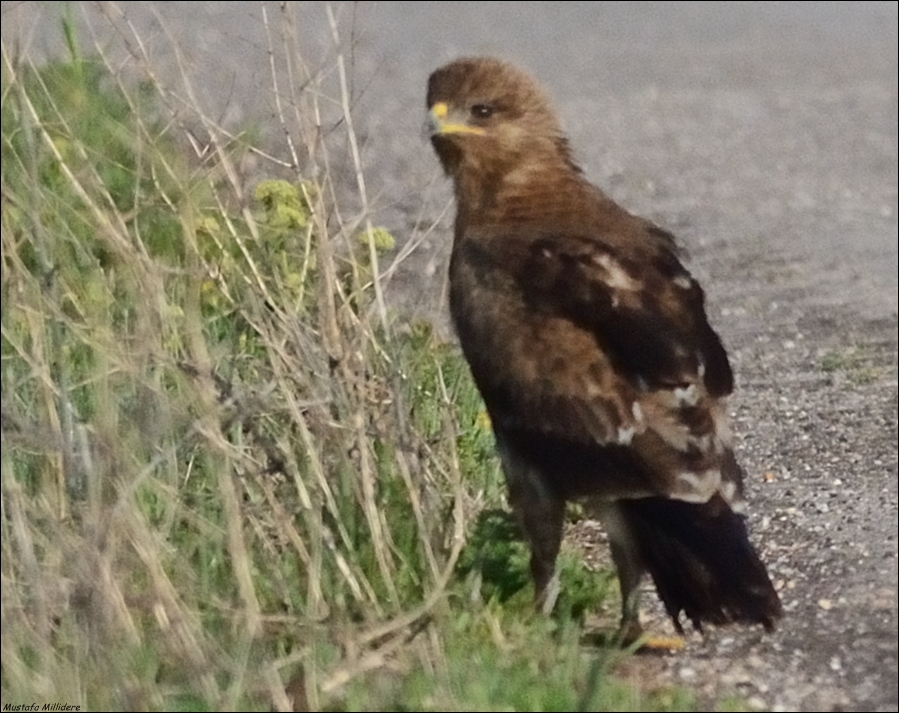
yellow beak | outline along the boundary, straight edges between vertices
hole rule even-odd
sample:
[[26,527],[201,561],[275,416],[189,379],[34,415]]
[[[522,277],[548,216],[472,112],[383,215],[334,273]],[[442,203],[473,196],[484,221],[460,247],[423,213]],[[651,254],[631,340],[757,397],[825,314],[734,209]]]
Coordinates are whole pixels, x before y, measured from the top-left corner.
[[443,102],[437,102],[430,109],[428,114],[427,127],[428,131],[431,136],[437,135],[454,134],[470,134],[481,135],[485,133],[483,129],[479,127],[473,127],[461,120],[456,116],[451,116],[448,105]]

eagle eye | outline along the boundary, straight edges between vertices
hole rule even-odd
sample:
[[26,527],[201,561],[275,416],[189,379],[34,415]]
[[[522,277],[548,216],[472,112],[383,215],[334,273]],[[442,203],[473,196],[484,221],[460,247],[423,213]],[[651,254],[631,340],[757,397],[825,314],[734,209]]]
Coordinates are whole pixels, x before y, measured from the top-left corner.
[[489,104],[483,103],[476,103],[471,108],[471,115],[477,119],[486,119],[492,116],[495,111],[495,107]]

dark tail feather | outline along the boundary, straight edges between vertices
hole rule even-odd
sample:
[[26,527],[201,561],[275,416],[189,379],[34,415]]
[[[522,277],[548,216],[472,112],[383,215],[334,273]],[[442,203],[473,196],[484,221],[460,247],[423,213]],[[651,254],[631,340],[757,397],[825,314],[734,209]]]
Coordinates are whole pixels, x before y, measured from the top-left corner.
[[661,599],[679,631],[683,631],[679,618],[682,610],[698,630],[703,624],[760,623],[770,632],[782,613],[781,603],[764,566],[749,540],[743,517],[733,512],[718,495],[705,504],[698,504],[662,498],[651,498],[617,501],[620,509],[636,542],[645,566],[651,574]]

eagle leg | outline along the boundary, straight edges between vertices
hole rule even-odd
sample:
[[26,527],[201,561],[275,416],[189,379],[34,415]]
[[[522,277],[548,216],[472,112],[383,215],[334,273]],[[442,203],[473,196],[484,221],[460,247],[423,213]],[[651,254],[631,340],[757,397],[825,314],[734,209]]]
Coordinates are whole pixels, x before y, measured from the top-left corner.
[[[592,505],[595,513],[600,519],[608,534],[613,561],[616,567],[622,599],[622,614],[617,639],[621,646],[627,647],[637,644],[641,650],[666,651],[682,649],[684,645],[683,639],[676,637],[646,635],[639,620],[640,586],[646,567],[640,552],[638,544],[631,529],[617,504],[613,502],[594,501]],[[683,633],[678,623],[674,621],[679,633]]]
[[533,490],[524,494],[517,487],[514,492],[510,488],[510,498],[513,509],[531,549],[530,570],[535,590],[535,607],[544,614],[553,612],[560,588],[556,564],[562,538],[564,515],[564,500],[552,497],[543,497]]
[[559,500],[551,502],[543,502],[541,509],[528,508],[515,509],[518,520],[529,542],[531,550],[530,569],[535,589],[535,607],[544,614],[549,614],[554,610],[560,587],[559,578],[556,569],[556,560],[559,552],[562,537],[564,510],[564,501]]
[[[565,500],[548,487],[539,470],[517,458],[510,450],[501,447],[503,467],[509,494],[509,502],[521,529],[530,546],[530,570],[535,589],[535,608],[546,615],[553,611],[559,591],[559,584],[556,563],[562,541],[565,507]],[[496,440],[501,443],[499,435]]]
[[616,503],[607,501],[593,501],[592,508],[602,523],[609,537],[611,554],[617,571],[622,603],[622,614],[618,637],[621,643],[626,646],[633,644],[642,637],[643,631],[639,619],[640,585],[645,569],[638,547],[626,522],[622,516]]
[[611,553],[617,570],[622,602],[622,613],[618,637],[623,645],[628,646],[634,643],[643,636],[643,630],[639,620],[640,590],[643,568],[639,561],[627,546],[613,540],[610,544]]

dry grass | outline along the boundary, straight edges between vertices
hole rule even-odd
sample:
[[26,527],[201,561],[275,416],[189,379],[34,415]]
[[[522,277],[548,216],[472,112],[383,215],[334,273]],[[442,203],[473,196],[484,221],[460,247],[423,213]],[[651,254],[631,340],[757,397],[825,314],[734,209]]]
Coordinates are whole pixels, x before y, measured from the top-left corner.
[[[459,356],[421,324],[397,327],[382,298],[379,263],[389,236],[371,226],[343,54],[325,68],[306,62],[292,31],[297,21],[289,4],[278,18],[263,16],[269,30],[272,76],[287,160],[277,160],[219,126],[199,109],[186,71],[175,89],[158,82],[137,31],[130,30],[141,82],[127,81],[105,61],[98,45],[85,59],[67,20],[68,58],[40,67],[3,47],[2,372],[2,687],[4,703],[61,702],[92,709],[381,708],[545,708],[646,706],[648,701],[606,682],[607,658],[584,655],[572,620],[544,621],[527,615],[528,603],[479,603],[480,574],[455,575],[462,547],[483,506],[500,505],[500,481],[479,400]],[[250,155],[273,178],[248,190],[243,166]],[[333,185],[335,160],[355,166],[355,185]],[[594,600],[607,580],[583,586]],[[477,556],[467,554],[466,571],[476,571]],[[336,49],[340,47],[338,25],[330,15]]]

